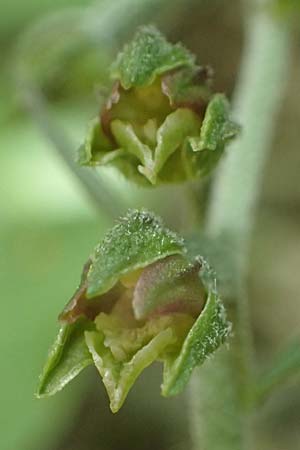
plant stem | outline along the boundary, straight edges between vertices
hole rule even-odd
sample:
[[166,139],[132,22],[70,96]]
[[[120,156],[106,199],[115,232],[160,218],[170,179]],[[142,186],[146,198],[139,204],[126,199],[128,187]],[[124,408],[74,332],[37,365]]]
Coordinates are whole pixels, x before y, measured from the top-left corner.
[[244,271],[247,265],[249,245],[255,216],[255,208],[260,189],[263,172],[271,147],[277,116],[285,89],[285,85],[289,64],[290,33],[286,24],[276,18],[272,18],[264,9],[256,8],[247,24],[244,55],[234,98],[234,116],[242,126],[242,131],[239,137],[231,145],[221,165],[213,186],[207,224],[207,230],[212,237],[226,233],[236,243],[239,254],[239,265],[240,271]]
[[207,362],[198,372],[192,381],[191,392],[192,434],[195,450],[241,450],[249,448],[251,436],[251,416],[249,412],[250,392],[252,377],[252,347],[247,297],[245,293],[245,280],[247,269],[250,239],[254,221],[255,207],[260,189],[264,166],[271,146],[275,123],[285,85],[286,74],[289,61],[290,36],[285,24],[272,18],[266,10],[256,5],[247,17],[244,55],[234,100],[234,116],[242,126],[241,136],[230,146],[217,175],[213,186],[207,221],[207,232],[211,239],[225,238],[234,254],[234,294],[228,305],[229,314],[233,324],[234,336],[231,340],[229,349],[223,348],[218,352],[213,360]]

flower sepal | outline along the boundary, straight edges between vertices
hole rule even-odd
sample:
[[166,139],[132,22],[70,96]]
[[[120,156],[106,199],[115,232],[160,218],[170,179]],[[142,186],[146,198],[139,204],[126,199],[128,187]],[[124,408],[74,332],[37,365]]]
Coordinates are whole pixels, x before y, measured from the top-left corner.
[[177,183],[207,175],[215,166],[223,152],[227,142],[237,134],[238,128],[230,119],[229,103],[223,94],[212,94],[212,70],[205,66],[200,66],[195,63],[195,58],[180,44],[172,45],[153,27],[140,27],[133,39],[118,56],[112,72],[114,83],[112,90],[98,117],[91,122],[84,143],[80,148],[78,159],[81,165],[96,166],[111,166],[121,172],[127,179],[144,186],[154,186],[164,183]]
[[80,285],[60,316],[62,326],[43,371],[37,395],[41,397],[52,395],[61,389],[88,365],[94,364],[102,378],[110,400],[111,409],[114,413],[119,410],[139,374],[154,361],[161,361],[164,366],[162,392],[164,396],[176,395],[184,388],[195,366],[201,365],[226,339],[231,329],[217,292],[215,275],[202,257],[189,259],[182,239],[168,229],[152,214],[145,211],[131,211],[109,232],[93,253],[84,268]]

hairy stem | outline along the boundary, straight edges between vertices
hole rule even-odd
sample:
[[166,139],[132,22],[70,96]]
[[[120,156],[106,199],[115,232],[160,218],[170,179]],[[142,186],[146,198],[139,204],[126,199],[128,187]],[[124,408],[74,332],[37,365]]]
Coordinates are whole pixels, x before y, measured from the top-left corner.
[[208,215],[207,228],[210,235],[214,237],[226,233],[235,244],[239,253],[239,269],[242,273],[246,268],[248,257],[248,249],[255,216],[255,208],[261,185],[261,181],[266,160],[270,151],[278,112],[285,89],[285,83],[290,54],[289,50],[290,38],[289,33],[283,22],[271,17],[263,10],[257,9],[247,23],[245,47],[241,70],[234,98],[234,117],[242,126],[242,131],[239,138],[234,141],[228,149],[227,155],[222,162],[213,187]]
[[275,123],[285,85],[286,73],[289,61],[289,34],[283,23],[274,19],[262,8],[258,6],[247,17],[244,55],[234,100],[234,118],[239,121],[243,129],[239,138],[231,145],[216,177],[208,212],[207,232],[212,239],[225,238],[234,254],[234,294],[229,303],[228,307],[234,328],[234,336],[231,340],[229,349],[224,348],[195,375],[191,388],[192,433],[195,450],[241,450],[250,448],[252,416],[249,411],[252,370],[252,349],[247,297],[245,293],[245,279],[248,261],[249,246],[254,220],[255,208],[260,189],[264,166],[271,146]]

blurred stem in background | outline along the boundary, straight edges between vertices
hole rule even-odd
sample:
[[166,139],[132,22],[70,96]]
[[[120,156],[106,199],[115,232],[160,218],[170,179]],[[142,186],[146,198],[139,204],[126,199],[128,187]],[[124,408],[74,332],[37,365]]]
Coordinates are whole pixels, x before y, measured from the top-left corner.
[[230,304],[231,316],[234,326],[234,334],[229,350],[221,349],[212,362],[208,362],[195,376],[191,388],[191,411],[193,440],[195,450],[239,450],[253,448],[251,433],[252,412],[250,408],[253,392],[252,342],[245,284],[248,261],[250,240],[254,222],[255,208],[259,194],[264,166],[270,150],[277,117],[285,87],[286,74],[290,61],[290,34],[285,23],[274,17],[258,2],[250,8],[245,8],[245,21],[246,29],[244,54],[234,100],[234,116],[244,128],[240,137],[232,143],[216,175],[209,206],[206,231],[212,239],[225,238],[234,256],[234,285],[235,295]]
[[80,167],[76,162],[74,156],[74,151],[72,142],[62,128],[53,120],[48,111],[47,102],[41,91],[37,88],[28,80],[23,77],[22,84],[23,101],[29,111],[44,134],[49,140],[55,149],[59,154],[72,173],[76,176],[97,208],[104,214],[111,218],[117,216],[121,213],[122,208],[118,198],[106,187],[104,179],[97,173],[93,170]]

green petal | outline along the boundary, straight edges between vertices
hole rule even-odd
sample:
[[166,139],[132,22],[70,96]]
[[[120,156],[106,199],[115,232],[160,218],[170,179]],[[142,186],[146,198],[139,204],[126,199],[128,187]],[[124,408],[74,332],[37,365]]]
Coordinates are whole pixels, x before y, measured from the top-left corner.
[[158,130],[157,135],[157,146],[155,150],[155,161],[154,170],[157,175],[164,165],[171,154],[175,152],[183,143],[187,137],[199,134],[201,123],[200,119],[194,112],[189,109],[184,108],[180,108],[168,115],[164,122]]
[[197,66],[180,68],[167,74],[162,77],[162,89],[164,93],[169,99],[171,105],[177,107],[184,106],[190,108],[202,116],[211,95],[210,85],[211,85],[213,73],[209,67]]
[[132,126],[119,120],[114,120],[111,125],[113,134],[119,146],[129,154],[133,154],[137,158],[141,165],[136,164],[137,170],[147,178],[151,184],[156,184],[159,173],[174,152],[179,150],[189,136],[199,135],[201,124],[200,118],[192,110],[184,108],[179,108],[174,112],[169,114],[163,123],[159,128],[156,136],[157,144],[154,153],[154,161],[152,158],[152,153],[150,149],[147,145],[143,144],[136,134]]
[[209,103],[207,108],[203,122],[201,127],[200,138],[199,140],[194,139],[190,142],[195,152],[208,150],[213,152],[221,148],[223,149],[226,141],[234,137],[238,133],[239,129],[238,125],[237,125],[229,119],[230,106],[228,101],[223,94],[215,94]]
[[[111,129],[114,136],[117,142],[122,148],[126,152],[135,156],[140,161],[144,168],[143,175],[144,173],[151,183],[153,179],[153,170],[152,153],[149,147],[141,142],[130,123],[124,123],[118,119],[112,121],[111,125]],[[139,169],[142,167],[138,166],[137,168]]]
[[123,51],[118,56],[112,71],[113,77],[119,80],[125,89],[138,86],[145,86],[151,84],[157,75],[161,74],[181,66],[188,66],[194,64],[194,56],[180,44],[173,45],[166,41],[163,35],[153,26],[144,26],[139,28],[132,41],[126,45]]
[[94,118],[90,123],[84,144],[79,147],[78,154],[78,160],[79,164],[89,166],[109,166],[118,170],[128,179],[135,182],[140,185],[149,185],[149,181],[138,170],[139,159],[136,154],[142,154],[145,146],[139,140],[130,127],[125,125],[123,128],[118,125],[122,122],[114,120],[116,133],[119,135],[119,141],[126,148],[117,148],[117,146],[112,144],[104,133],[98,118]]
[[109,231],[102,242],[96,249],[91,258],[92,264],[87,277],[88,286],[86,296],[90,298],[104,293],[111,289],[120,278],[125,275],[138,269],[143,268],[152,263],[169,255],[176,254],[180,254],[185,252],[183,240],[174,233],[167,229],[155,215],[146,211],[142,211],[132,210],[114,227]]
[[227,141],[235,137],[239,131],[239,126],[230,120],[229,113],[229,102],[223,94],[215,94],[209,103],[205,113],[204,119],[201,128],[199,137],[193,137],[188,140],[191,149],[187,148],[186,157],[186,164],[193,176],[197,178],[205,176],[213,170],[217,164],[224,151],[225,147]]
[[102,159],[107,155],[111,155],[113,149],[113,145],[109,140],[104,133],[100,124],[99,118],[94,118],[90,123],[86,134],[85,141],[79,149],[78,154],[78,163],[82,165],[99,165],[103,164]]
[[225,311],[216,291],[216,281],[214,275],[206,263],[203,261],[202,279],[206,286],[208,296],[205,307],[189,332],[184,342],[180,352],[176,357],[167,359],[165,362],[162,389],[162,395],[167,396],[175,395],[182,391],[189,379],[194,368],[202,364],[226,339],[230,332],[231,327],[226,318]]
[[36,394],[38,398],[50,396],[61,390],[63,387],[79,374],[84,368],[93,363],[93,361],[84,339],[84,330],[87,329],[87,321],[79,321],[72,324],[63,324],[59,331],[56,339],[49,353],[47,360],[40,378],[40,382]]
[[158,359],[160,354],[164,351],[166,347],[173,343],[175,338],[171,328],[167,328],[159,333],[147,344],[134,354],[132,358],[127,362],[122,364],[115,361],[110,349],[104,345],[104,335],[100,332],[86,332],[86,341],[94,360],[94,362],[101,376],[110,400],[110,405],[112,412],[117,412],[123,404],[130,389],[142,371],[153,362]]
[[198,315],[203,307],[205,295],[203,285],[200,279],[199,274],[200,264],[198,260],[191,263],[185,258],[180,255],[173,255],[158,261],[145,268],[139,278],[136,284],[133,295],[133,305],[134,315],[138,320],[146,318],[155,314],[164,314],[168,312],[184,312],[188,313],[192,316]]
[[122,121],[115,119],[117,120],[112,121],[111,126],[112,132],[118,143],[123,149],[129,153],[131,153],[135,156],[140,160],[142,164],[147,165],[152,160],[152,156],[150,148],[142,143],[138,138],[135,133],[132,126],[128,123],[123,123]]

